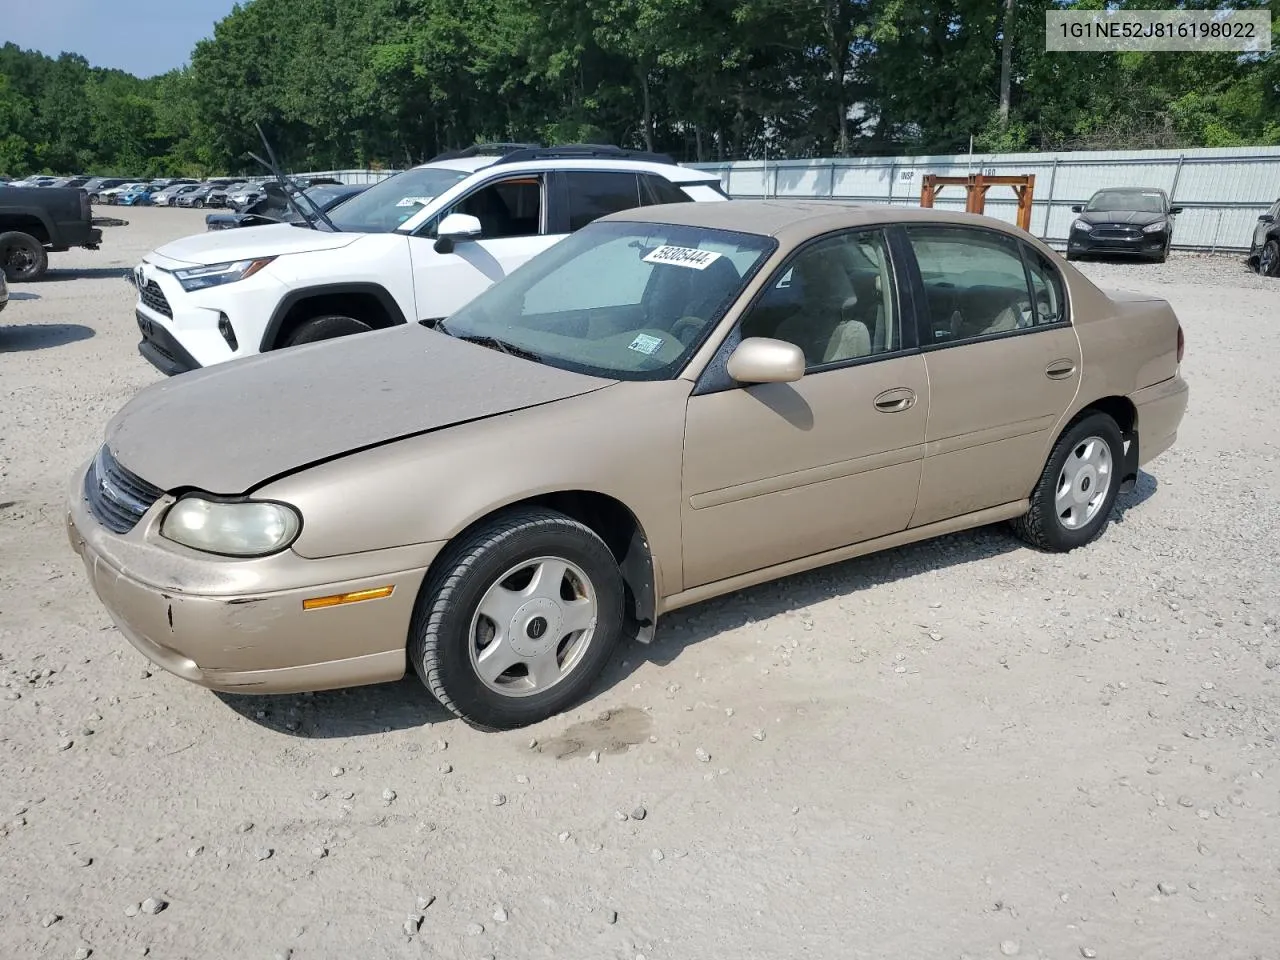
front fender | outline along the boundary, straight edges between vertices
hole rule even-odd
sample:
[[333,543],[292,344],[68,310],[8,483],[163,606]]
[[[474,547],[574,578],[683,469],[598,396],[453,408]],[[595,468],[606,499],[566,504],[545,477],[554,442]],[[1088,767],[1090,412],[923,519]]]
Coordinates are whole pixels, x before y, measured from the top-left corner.
[[680,506],[685,412],[690,385],[687,381],[622,382],[587,394],[507,414],[448,427],[319,464],[263,486],[254,494],[291,503],[300,508],[305,524],[294,549],[303,556],[318,558],[394,546],[447,540],[500,508],[534,498],[564,491],[587,491],[611,497],[628,508],[644,531],[666,595],[681,589]]

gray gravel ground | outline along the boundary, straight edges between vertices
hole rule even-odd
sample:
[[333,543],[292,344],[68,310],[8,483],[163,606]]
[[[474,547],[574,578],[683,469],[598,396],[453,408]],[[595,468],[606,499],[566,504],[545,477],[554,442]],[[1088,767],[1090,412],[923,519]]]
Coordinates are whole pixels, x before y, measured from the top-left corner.
[[348,692],[262,699],[221,698],[148,667],[115,630],[92,595],[62,530],[64,481],[95,447],[106,419],[137,389],[160,378],[136,353],[131,290],[120,277],[148,248],[202,228],[197,212],[139,209],[94,252],[59,254],[47,281],[16,287],[0,331],[0,957],[213,958],[643,958],[942,957],[1254,958],[1280,956],[1280,642],[1277,637],[1280,282],[1254,278],[1233,258],[1176,255],[1164,266],[1085,264],[1092,277],[1168,296],[1185,324],[1191,404],[1178,445],[1151,465],[1099,543],[1066,556],[1040,555],[994,528],[863,559],[712,602],[669,617],[652,649],[628,649],[589,704],[531,731],[482,735],[445,716],[413,681]]

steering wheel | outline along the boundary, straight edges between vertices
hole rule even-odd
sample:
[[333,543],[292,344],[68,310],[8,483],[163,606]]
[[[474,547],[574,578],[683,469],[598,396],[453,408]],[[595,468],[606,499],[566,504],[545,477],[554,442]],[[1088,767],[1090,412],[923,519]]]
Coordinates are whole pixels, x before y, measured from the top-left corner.
[[672,336],[686,346],[690,344],[705,325],[705,320],[699,317],[689,315],[682,317],[674,323],[671,330]]

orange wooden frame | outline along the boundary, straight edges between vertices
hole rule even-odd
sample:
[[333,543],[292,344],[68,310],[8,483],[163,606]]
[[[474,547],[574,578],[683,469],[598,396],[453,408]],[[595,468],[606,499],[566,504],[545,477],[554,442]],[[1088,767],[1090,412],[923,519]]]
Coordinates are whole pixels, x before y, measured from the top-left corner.
[[1018,201],[1016,225],[1030,232],[1032,205],[1035,178],[1035,174],[1001,176],[974,174],[963,176],[940,176],[926,173],[922,181],[921,207],[933,207],[935,198],[941,187],[950,185],[965,186],[967,194],[965,210],[970,213],[983,214],[987,190],[993,186],[1011,186]]

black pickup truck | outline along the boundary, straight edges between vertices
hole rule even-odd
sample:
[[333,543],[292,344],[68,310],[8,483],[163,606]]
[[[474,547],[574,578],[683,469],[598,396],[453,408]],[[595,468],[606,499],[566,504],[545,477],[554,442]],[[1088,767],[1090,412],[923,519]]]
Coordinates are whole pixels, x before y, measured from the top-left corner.
[[[108,221],[94,221],[88,196],[84,190],[76,188],[20,188],[0,186],[0,265],[10,283],[38,280],[47,270],[49,252],[64,252],[74,246],[97,250],[103,236],[98,224],[108,225]],[[109,221],[113,226],[120,221]]]

